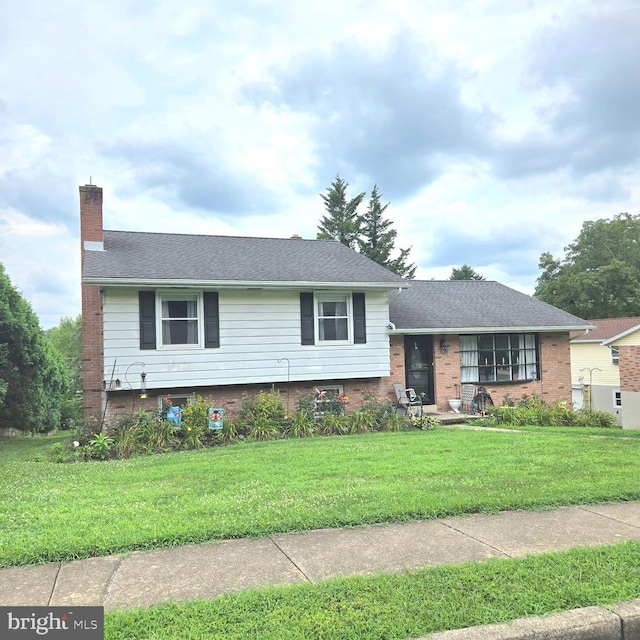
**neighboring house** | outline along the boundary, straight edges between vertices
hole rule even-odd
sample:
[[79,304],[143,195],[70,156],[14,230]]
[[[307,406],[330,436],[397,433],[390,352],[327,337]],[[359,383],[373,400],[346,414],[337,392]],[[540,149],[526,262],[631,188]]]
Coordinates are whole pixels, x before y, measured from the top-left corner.
[[610,412],[618,416],[623,428],[640,429],[640,317],[592,319],[593,330],[572,335],[571,343],[571,359],[572,383],[575,406]]
[[407,385],[416,389],[428,404],[436,403],[440,410],[447,410],[447,399],[459,396],[461,383],[485,386],[495,404],[502,404],[507,397],[516,401],[526,394],[538,394],[547,403],[571,400],[569,337],[571,330],[590,328],[589,323],[550,305],[496,282],[470,280],[466,281],[411,281],[411,288],[390,294],[390,318],[395,328],[391,330],[392,366],[405,372]]
[[516,398],[525,393],[538,393],[547,401],[570,400],[569,331],[589,328],[589,323],[493,281],[407,281],[336,241],[167,234],[103,230],[102,189],[89,184],[80,188],[83,327],[83,385],[86,416],[112,415],[123,410],[159,408],[162,398],[170,394],[174,403],[185,403],[195,392],[233,415],[244,397],[275,385],[285,396],[288,410],[295,411],[297,395],[332,388],[349,397],[349,408],[357,409],[366,393],[393,397],[393,382],[416,388],[426,404],[447,412],[449,399],[460,393],[460,383],[470,382],[485,386],[499,405],[507,394]]

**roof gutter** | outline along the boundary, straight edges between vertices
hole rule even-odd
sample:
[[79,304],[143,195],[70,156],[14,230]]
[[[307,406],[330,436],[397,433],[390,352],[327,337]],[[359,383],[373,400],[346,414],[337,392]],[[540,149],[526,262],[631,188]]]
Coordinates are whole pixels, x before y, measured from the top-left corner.
[[423,328],[413,328],[405,329],[399,328],[389,331],[389,335],[425,335],[448,334],[467,334],[490,333],[511,333],[534,332],[543,333],[560,332],[565,332],[585,329],[585,325],[575,326],[537,326],[523,326],[493,327],[489,326],[475,327],[459,327]]
[[114,278],[84,277],[82,282],[87,285],[110,286],[133,288],[174,288],[187,289],[194,288],[239,289],[311,289],[315,290],[332,289],[357,289],[394,290],[408,287],[409,283],[371,282],[328,282],[306,281],[224,281],[202,280]]

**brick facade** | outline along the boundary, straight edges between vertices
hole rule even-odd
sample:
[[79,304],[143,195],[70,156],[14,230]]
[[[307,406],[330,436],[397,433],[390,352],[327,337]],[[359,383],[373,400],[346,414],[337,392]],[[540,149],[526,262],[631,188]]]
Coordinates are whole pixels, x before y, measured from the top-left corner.
[[374,378],[370,379],[342,380],[331,381],[278,383],[274,385],[267,384],[218,386],[214,387],[200,387],[183,389],[151,390],[146,399],[140,398],[139,390],[117,391],[109,392],[106,414],[107,423],[118,414],[142,409],[151,412],[158,408],[158,398],[169,394],[176,396],[195,394],[207,400],[211,406],[221,407],[225,409],[226,415],[232,419],[236,416],[244,397],[257,395],[261,391],[269,391],[272,387],[280,392],[286,410],[292,414],[298,409],[298,397],[313,393],[314,388],[321,386],[327,387],[340,385],[348,399],[346,407],[347,412],[352,412],[360,409],[366,394],[371,394],[380,398],[396,399],[392,388],[389,394],[390,385],[387,378]]
[[619,354],[620,388],[622,392],[640,392],[640,346],[630,345],[619,345]]
[[[84,417],[97,416],[102,415],[104,398],[103,385],[103,328],[102,297],[100,287],[82,284],[82,365]],[[103,197],[102,189],[94,185],[80,186],[80,215],[81,269],[84,269],[85,242],[103,243],[103,213],[102,209]]]

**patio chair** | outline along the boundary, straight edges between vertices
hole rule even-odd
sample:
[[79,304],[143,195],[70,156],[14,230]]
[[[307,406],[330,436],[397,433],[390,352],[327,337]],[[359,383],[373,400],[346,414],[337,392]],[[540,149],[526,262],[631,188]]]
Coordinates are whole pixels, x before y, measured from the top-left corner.
[[414,388],[405,388],[402,384],[396,383],[393,385],[397,400],[396,402],[395,409],[396,413],[401,410],[409,417],[418,416],[422,416],[423,412],[423,407],[422,400],[415,392]]
[[475,385],[471,384],[461,384],[462,411],[469,414],[473,414],[477,412],[477,406],[474,407],[474,397],[476,394],[476,389]]

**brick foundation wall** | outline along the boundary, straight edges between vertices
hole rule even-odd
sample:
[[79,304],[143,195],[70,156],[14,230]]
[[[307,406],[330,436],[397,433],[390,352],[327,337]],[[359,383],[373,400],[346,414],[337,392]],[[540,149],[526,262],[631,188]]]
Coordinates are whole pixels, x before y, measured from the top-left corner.
[[622,392],[640,392],[640,346],[626,345],[621,345],[619,348],[619,359],[620,387]]
[[[103,320],[101,291],[99,287],[82,284],[82,365],[84,417],[102,416],[104,397],[103,386]],[[103,196],[102,189],[94,185],[80,186],[80,216],[81,268],[84,269],[85,241],[94,242],[103,242],[103,217],[102,206]]]
[[[226,414],[232,421],[239,411],[243,397],[256,395],[261,391],[269,391],[272,387],[269,383],[259,385],[240,385],[161,390],[149,390],[147,399],[140,398],[139,391],[117,391],[109,392],[106,413],[106,422],[112,421],[117,415],[143,409],[151,413],[158,408],[158,396],[165,396],[169,393],[174,396],[195,394],[207,400],[211,406],[223,407]],[[311,394],[316,387],[341,385],[348,400],[346,407],[347,413],[359,410],[362,406],[365,394],[369,393],[381,398],[386,397],[395,400],[395,395],[388,393],[389,382],[386,378],[375,378],[371,379],[341,380],[329,381],[279,383],[272,386],[280,393],[286,410],[291,413],[297,411],[299,396]]]

